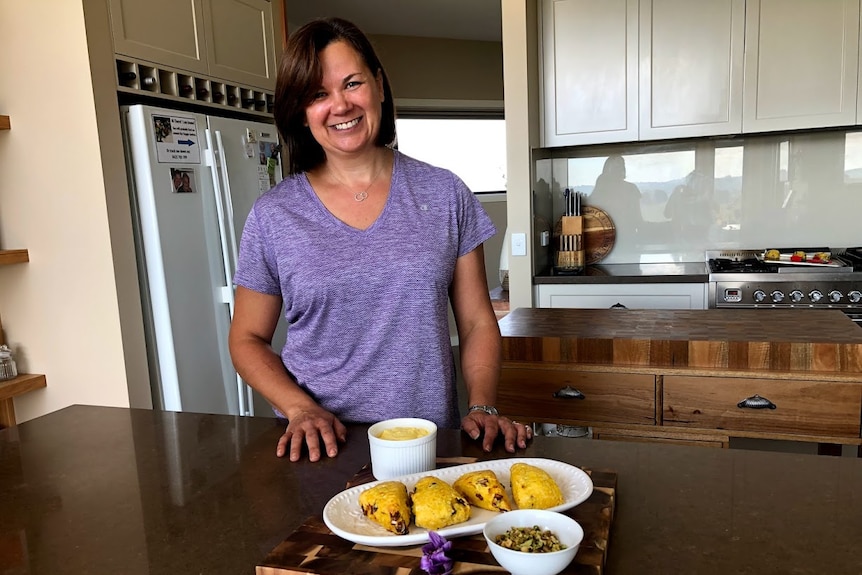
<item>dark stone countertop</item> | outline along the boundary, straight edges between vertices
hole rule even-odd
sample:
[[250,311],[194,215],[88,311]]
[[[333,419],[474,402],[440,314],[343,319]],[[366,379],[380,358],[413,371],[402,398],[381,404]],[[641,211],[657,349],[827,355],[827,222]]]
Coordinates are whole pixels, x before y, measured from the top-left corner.
[[621,283],[706,283],[708,279],[708,272],[706,264],[702,262],[678,262],[674,263],[610,264],[598,264],[586,266],[583,275],[554,275],[549,269],[533,277],[533,284],[598,284]]
[[[317,462],[290,463],[273,455],[281,429],[270,419],[73,406],[0,432],[0,572],[67,574],[253,574],[258,563],[308,516],[321,513],[323,507],[368,460],[366,426],[350,426],[349,440],[338,457]],[[862,459],[552,437],[538,437],[517,456],[542,457],[618,473],[618,502],[609,545],[607,575],[694,573],[701,575],[861,573],[862,557],[857,547],[862,535]],[[498,449],[485,455],[459,431],[440,430],[438,455],[501,458],[508,455]]]

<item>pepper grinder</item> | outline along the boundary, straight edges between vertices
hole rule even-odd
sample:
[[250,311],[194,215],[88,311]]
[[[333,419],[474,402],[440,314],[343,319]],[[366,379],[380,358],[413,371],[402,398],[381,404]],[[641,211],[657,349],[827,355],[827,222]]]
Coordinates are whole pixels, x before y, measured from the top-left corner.
[[17,377],[17,367],[11,351],[7,345],[0,345],[0,380],[8,380]]

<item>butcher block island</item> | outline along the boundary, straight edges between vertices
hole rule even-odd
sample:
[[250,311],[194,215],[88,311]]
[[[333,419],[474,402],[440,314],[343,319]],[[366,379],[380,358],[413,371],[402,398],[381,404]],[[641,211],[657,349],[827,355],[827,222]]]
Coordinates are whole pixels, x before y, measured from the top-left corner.
[[862,329],[839,310],[658,310],[517,308],[498,322],[503,336],[503,364],[498,401],[500,411],[520,420],[592,427],[594,438],[656,441],[727,447],[732,436],[859,446],[862,411]]

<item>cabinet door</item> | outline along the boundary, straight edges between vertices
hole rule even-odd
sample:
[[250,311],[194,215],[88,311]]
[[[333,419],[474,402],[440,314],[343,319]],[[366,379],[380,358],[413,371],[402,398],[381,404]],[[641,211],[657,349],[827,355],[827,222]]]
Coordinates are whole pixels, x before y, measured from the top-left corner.
[[109,0],[114,47],[114,51],[119,54],[206,75],[207,70],[202,7],[202,0]]
[[699,283],[684,284],[587,284],[575,285],[553,284],[537,286],[538,298],[538,307],[557,308],[605,309],[620,305],[633,309],[705,309],[705,284]]
[[639,21],[640,93],[640,140],[740,133],[742,126],[742,88],[745,0],[641,0]]
[[746,7],[746,42],[743,132],[753,132],[856,124],[859,22],[859,0],[748,0]]
[[207,36],[207,51],[210,75],[222,79],[265,89],[275,89],[275,61],[273,19],[271,2],[264,0],[205,0],[205,24]]
[[543,112],[542,145],[546,147],[637,140],[637,50],[637,0],[543,0],[541,20],[542,96]]

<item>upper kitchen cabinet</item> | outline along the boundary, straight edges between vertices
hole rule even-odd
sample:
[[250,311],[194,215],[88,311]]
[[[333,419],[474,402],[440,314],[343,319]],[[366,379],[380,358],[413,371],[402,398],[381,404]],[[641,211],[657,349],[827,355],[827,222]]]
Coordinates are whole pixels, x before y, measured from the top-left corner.
[[273,89],[275,84],[275,60],[272,6],[269,0],[146,0],[109,0],[111,14],[114,49],[117,54],[212,77],[216,79],[264,89]]
[[627,141],[637,140],[638,134],[638,0],[543,0],[541,12],[542,110],[543,117],[541,139],[544,147]]
[[641,0],[639,20],[640,92],[639,136],[640,140],[740,133],[742,126],[742,95],[745,17],[745,0]]
[[275,60],[272,7],[270,0],[204,0],[205,28],[207,39],[207,52],[210,76],[268,89],[275,89]]
[[115,53],[202,74],[208,73],[202,0],[150,0],[144,3],[137,0],[109,0]]
[[856,124],[860,13],[859,0],[746,0],[746,41],[743,132],[753,132],[813,128]]

